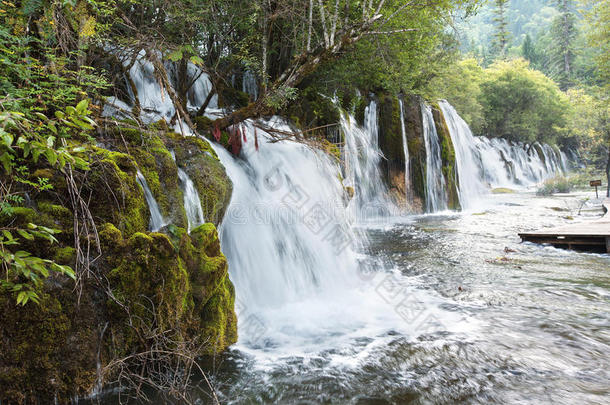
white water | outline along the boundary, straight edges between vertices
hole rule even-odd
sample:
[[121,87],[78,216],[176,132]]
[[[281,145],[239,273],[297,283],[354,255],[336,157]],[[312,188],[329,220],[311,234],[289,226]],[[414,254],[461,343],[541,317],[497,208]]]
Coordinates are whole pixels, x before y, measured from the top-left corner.
[[469,127],[450,104],[445,101],[440,101],[439,105],[442,111],[449,129],[455,151],[456,163],[459,182],[458,187],[458,192],[461,206],[465,209],[471,208],[479,201],[480,197],[487,191],[487,187],[482,180],[481,161],[480,155],[475,146],[476,142],[474,137]]
[[256,77],[254,73],[248,70],[246,70],[243,75],[242,82],[242,91],[250,95],[254,100],[258,100],[258,85],[256,79]]
[[441,150],[438,135],[432,113],[431,107],[427,105],[422,105],[423,135],[424,135],[426,154],[426,171],[425,175],[426,181],[426,212],[437,212],[447,209],[447,196],[445,179],[442,172]]
[[[244,144],[239,158],[235,158],[219,145],[214,147],[234,185],[233,196],[220,229],[222,249],[228,260],[230,274],[236,290],[239,334],[238,349],[257,358],[257,368],[279,367],[294,356],[317,357],[330,348],[337,351],[331,358],[332,363],[346,367],[357,366],[359,356],[365,356],[368,350],[393,339],[387,332],[398,331],[406,336],[413,336],[430,331],[434,325],[422,326],[431,319],[443,319],[443,328],[458,324],[457,317],[448,316],[440,307],[443,300],[405,284],[388,286],[400,291],[399,295],[382,290],[384,279],[398,280],[380,263],[362,263],[367,256],[356,253],[368,246],[365,238],[351,227],[338,167],[323,153],[291,141],[269,143],[263,131],[258,130],[260,147],[257,152],[251,141]],[[405,296],[424,307],[425,316],[418,323],[406,321],[396,307]],[[358,340],[371,338],[370,347],[356,348]],[[276,120],[270,126],[285,131],[290,128]],[[253,139],[253,126],[246,122],[248,139]]]
[[198,192],[193,182],[186,172],[177,165],[177,161],[173,149],[170,153],[177,166],[177,171],[180,183],[180,186],[183,192],[183,196],[184,206],[187,217],[187,232],[190,233],[191,229],[203,224],[205,221],[202,207]]
[[193,182],[184,170],[178,167],[178,174],[181,187],[183,192],[184,206],[186,212],[188,223],[187,231],[190,233],[191,229],[203,224],[205,221],[200,199],[196,188]]
[[149,227],[151,231],[155,232],[162,228],[162,227],[166,225],[165,221],[160,211],[157,203],[142,173],[138,170],[136,176],[138,183],[142,186],[149,209],[150,213],[150,218]]
[[377,105],[375,101],[371,101],[365,110],[363,128],[358,126],[354,117],[344,112],[341,113],[341,126],[345,139],[344,159],[346,168],[345,179],[345,184],[354,187],[354,196],[350,202],[350,209],[353,215],[359,220],[387,216],[393,206],[388,198],[387,189],[383,181],[379,167],[382,156],[378,143]]
[[403,102],[402,98],[399,98],[399,102],[401,125],[401,132],[403,144],[403,150],[405,162],[405,186],[406,200],[407,202],[411,201],[411,190],[410,183],[411,185],[410,177],[411,179],[410,168],[410,161],[406,131],[405,125],[404,110]]

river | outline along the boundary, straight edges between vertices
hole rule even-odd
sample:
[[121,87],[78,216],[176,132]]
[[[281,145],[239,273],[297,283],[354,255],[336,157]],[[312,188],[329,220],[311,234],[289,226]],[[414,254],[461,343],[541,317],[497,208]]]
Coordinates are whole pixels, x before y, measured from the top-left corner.
[[[240,333],[257,333],[257,339],[246,336],[225,356],[219,357],[211,374],[222,403],[346,403],[363,404],[444,403],[459,401],[479,403],[606,403],[610,381],[608,358],[610,351],[610,260],[609,256],[566,251],[548,247],[519,243],[518,231],[580,220],[577,213],[584,193],[540,198],[531,193],[491,195],[486,208],[476,212],[437,214],[386,220],[361,227],[368,237],[369,247],[364,259],[372,273],[360,273],[362,283],[354,297],[348,299],[337,285],[338,298],[285,305],[272,316],[265,314],[258,318],[263,322],[273,319],[275,324],[260,324],[253,330],[240,326]],[[584,206],[582,218],[602,215],[592,206]],[[284,313],[293,323],[278,320]]]

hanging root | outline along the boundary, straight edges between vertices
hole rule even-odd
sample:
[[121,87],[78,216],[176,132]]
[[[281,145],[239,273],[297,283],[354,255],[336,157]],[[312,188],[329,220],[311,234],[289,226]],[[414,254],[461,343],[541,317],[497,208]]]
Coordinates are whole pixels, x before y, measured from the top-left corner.
[[[92,274],[91,264],[101,256],[101,247],[96,225],[90,210],[88,202],[82,197],[82,182],[80,187],[77,185],[71,165],[67,165],[63,172],[66,182],[73,211],[74,221],[74,247],[76,251],[76,261],[74,270],[76,277],[75,289],[77,292],[77,301],[79,304],[82,293],[84,284],[84,280],[96,275]],[[92,259],[93,250],[97,256]]]

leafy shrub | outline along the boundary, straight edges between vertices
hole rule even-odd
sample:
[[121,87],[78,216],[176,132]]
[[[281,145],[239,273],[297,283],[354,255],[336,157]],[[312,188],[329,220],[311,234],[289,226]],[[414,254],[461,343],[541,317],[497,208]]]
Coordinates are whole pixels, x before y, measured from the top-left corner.
[[547,196],[552,195],[556,193],[568,193],[572,190],[573,182],[569,178],[562,176],[558,176],[551,179],[546,180],[537,190],[536,194],[540,196]]

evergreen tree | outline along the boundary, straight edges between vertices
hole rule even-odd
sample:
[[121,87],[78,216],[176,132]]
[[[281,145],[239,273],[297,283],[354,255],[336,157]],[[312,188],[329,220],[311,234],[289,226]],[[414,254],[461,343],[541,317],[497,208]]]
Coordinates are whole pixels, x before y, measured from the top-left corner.
[[527,60],[533,65],[537,65],[538,57],[536,51],[535,46],[529,34],[527,34],[523,42],[522,47],[522,56]]
[[509,0],[495,0],[495,7],[494,12],[495,16],[493,20],[495,25],[495,31],[492,46],[493,53],[498,58],[505,58],[509,40],[510,38],[510,34],[508,30],[507,11]]
[[573,67],[575,55],[575,44],[578,33],[576,27],[576,17],[573,11],[573,7],[572,0],[557,0],[557,7],[560,13],[554,20],[551,28],[552,44],[550,51],[550,66],[552,74],[563,90],[566,90],[571,85],[573,76]]

